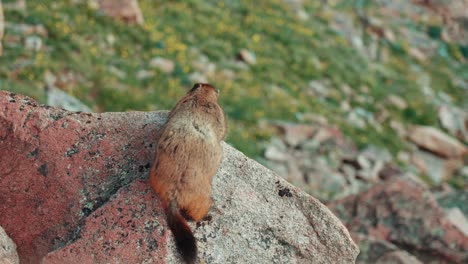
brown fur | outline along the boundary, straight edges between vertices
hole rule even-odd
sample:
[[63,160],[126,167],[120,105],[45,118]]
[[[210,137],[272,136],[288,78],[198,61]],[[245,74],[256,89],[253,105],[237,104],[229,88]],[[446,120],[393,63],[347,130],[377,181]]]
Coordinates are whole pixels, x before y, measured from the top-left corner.
[[[218,96],[217,90],[209,84],[196,84],[176,105],[169,114],[167,122],[161,130],[160,135],[157,141],[155,161],[151,169],[149,180],[151,186],[161,199],[168,215],[168,220],[176,221],[169,225],[174,234],[178,248],[186,262],[194,261],[196,254],[196,245],[186,245],[187,239],[182,236],[193,236],[184,219],[180,215],[180,209],[191,219],[199,221],[205,217],[212,205],[211,190],[212,179],[217,171],[222,158],[222,149],[221,142],[225,136],[227,128],[224,112],[217,102]],[[195,253],[183,248],[194,246]],[[180,234],[178,239],[177,234],[182,230],[185,234]]]

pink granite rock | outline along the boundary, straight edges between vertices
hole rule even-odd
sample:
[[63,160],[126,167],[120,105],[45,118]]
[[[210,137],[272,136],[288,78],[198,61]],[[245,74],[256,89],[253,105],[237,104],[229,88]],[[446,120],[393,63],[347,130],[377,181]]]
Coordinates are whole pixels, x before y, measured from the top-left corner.
[[[40,105],[27,97],[0,91],[0,195],[0,223],[17,246],[21,263],[147,263],[180,263],[171,234],[167,227],[162,207],[145,180],[153,157],[156,133],[165,120],[167,112],[146,113],[142,112],[92,114],[76,113]],[[265,261],[283,263],[353,263],[359,251],[342,223],[319,201],[292,186],[267,169],[225,144],[223,162],[213,182],[214,205],[205,221],[189,223],[197,239],[199,250],[198,261],[208,263],[260,263]]]
[[161,207],[155,194],[149,189],[147,181],[136,181],[129,186],[122,188],[111,200],[91,214],[87,219],[80,233],[80,237],[71,244],[49,254],[43,260],[42,264],[83,263],[117,263],[123,260],[127,263],[164,263],[164,257],[166,253],[166,233],[165,218],[162,210],[153,210]]
[[359,233],[371,236],[379,240],[387,241],[405,249],[426,264],[432,261],[439,263],[468,263],[468,238],[456,227],[451,223],[430,193],[418,184],[400,177],[392,177],[387,180],[371,188],[365,192],[328,203],[330,209],[340,217],[352,233]]
[[149,163],[153,155],[156,128],[164,122],[164,113],[155,114],[130,112],[124,115],[116,113],[93,114],[75,113],[39,105],[30,98],[5,92],[0,92],[0,198],[0,223],[16,243],[22,263],[36,262],[53,249],[62,246],[73,238],[81,224],[87,216],[106,201],[122,186],[145,175],[149,169]]

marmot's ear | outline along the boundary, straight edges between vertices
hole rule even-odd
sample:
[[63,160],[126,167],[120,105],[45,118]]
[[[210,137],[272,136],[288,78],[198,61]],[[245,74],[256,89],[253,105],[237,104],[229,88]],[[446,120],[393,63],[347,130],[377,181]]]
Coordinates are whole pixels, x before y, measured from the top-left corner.
[[192,92],[199,88],[203,86],[203,84],[201,83],[196,83],[193,87],[189,92]]

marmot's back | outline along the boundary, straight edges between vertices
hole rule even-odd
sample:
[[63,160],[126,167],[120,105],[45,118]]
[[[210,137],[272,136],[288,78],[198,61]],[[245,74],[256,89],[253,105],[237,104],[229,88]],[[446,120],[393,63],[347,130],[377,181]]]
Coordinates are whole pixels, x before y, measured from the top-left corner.
[[169,114],[168,120],[163,127],[157,143],[155,161],[150,172],[150,183],[161,199],[165,208],[169,226],[174,234],[177,246],[184,260],[189,263],[193,263],[196,258],[196,243],[192,233],[184,219],[180,214],[179,209],[183,210],[189,218],[199,221],[206,216],[212,204],[211,191],[211,182],[222,160],[222,149],[221,142],[225,136],[227,127],[224,113],[217,101],[219,92],[209,84],[196,84],[176,105]]

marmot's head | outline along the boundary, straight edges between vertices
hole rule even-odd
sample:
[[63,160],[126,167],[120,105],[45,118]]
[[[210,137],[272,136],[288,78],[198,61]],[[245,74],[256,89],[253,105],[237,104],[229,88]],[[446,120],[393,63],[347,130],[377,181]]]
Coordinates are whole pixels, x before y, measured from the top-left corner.
[[212,86],[212,85],[205,83],[196,83],[193,87],[188,93],[188,95],[191,95],[199,97],[204,97],[208,100],[212,100],[217,101],[219,90]]

